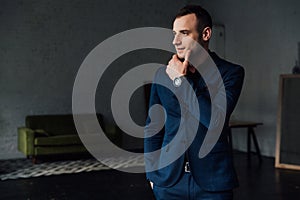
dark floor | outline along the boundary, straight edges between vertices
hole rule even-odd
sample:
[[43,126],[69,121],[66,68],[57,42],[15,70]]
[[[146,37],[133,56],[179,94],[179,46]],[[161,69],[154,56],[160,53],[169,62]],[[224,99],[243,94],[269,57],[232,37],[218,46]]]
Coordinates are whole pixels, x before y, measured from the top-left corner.
[[240,184],[240,187],[235,190],[235,200],[296,200],[300,199],[300,171],[293,170],[279,169],[274,168],[275,158],[262,157],[262,162],[260,165],[257,158],[255,155],[252,155],[251,162],[247,161],[247,154],[239,152],[235,152],[234,155],[236,168]]
[[[0,199],[11,200],[25,199],[29,200],[38,200],[45,199],[49,200],[78,199],[98,199],[117,200],[121,199],[128,200],[149,200],[153,199],[151,190],[145,180],[144,174],[130,174],[113,170],[104,170],[95,172],[85,172],[77,174],[52,176],[26,179],[0,181]],[[255,155],[252,155],[252,161],[248,163],[247,154],[239,152],[234,152],[234,159],[240,183],[240,187],[234,191],[235,200],[294,200],[300,198],[300,171],[274,169],[274,158],[263,157],[263,163],[260,165]]]

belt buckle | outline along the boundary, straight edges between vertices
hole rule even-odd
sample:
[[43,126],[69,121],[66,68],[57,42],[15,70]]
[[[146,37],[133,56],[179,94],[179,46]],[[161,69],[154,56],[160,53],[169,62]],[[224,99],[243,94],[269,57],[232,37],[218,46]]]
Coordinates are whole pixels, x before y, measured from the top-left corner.
[[188,173],[190,172],[189,162],[186,162],[185,165],[185,172],[189,172]]

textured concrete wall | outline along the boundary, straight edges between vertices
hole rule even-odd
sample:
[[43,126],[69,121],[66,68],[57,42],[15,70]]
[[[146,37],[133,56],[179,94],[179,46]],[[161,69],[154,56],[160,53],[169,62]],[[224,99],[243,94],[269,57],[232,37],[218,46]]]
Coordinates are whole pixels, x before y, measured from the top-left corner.
[[[271,156],[275,156],[276,129],[276,125],[278,106],[279,75],[285,73],[291,73],[295,62],[298,58],[297,44],[300,40],[300,28],[299,24],[300,16],[300,1],[294,0],[289,0],[285,1],[279,0],[247,0],[243,1],[235,0],[212,0],[208,1],[202,0],[189,0],[188,3],[199,3],[209,11],[214,19],[215,23],[224,24],[226,37],[225,44],[226,58],[244,66],[246,71],[245,85],[237,108],[233,116],[238,119],[260,121],[265,124],[257,128],[257,135],[263,155]],[[234,130],[234,147],[241,150],[246,150],[246,130]]]
[[[172,19],[177,10],[184,5],[185,1],[176,1],[169,0],[165,1],[153,0],[146,1],[132,0],[117,0],[111,1],[81,0],[1,0],[0,5],[0,124],[0,159],[22,157],[23,155],[17,152],[17,127],[24,125],[25,116],[33,114],[54,114],[71,113],[72,100],[71,98],[73,85],[77,71],[83,60],[92,49],[105,39],[117,33],[133,28],[147,26],[156,26],[170,28]],[[152,61],[151,56],[159,52],[138,52],[134,55],[128,55],[127,59],[121,58],[114,63],[110,70],[111,75],[98,87],[105,87],[109,88],[97,96],[97,110],[110,118],[111,114],[107,98],[103,99],[104,96],[109,96],[109,89],[123,71],[135,65]],[[159,62],[164,60],[170,55],[162,53]],[[139,54],[139,61],[135,60]]]

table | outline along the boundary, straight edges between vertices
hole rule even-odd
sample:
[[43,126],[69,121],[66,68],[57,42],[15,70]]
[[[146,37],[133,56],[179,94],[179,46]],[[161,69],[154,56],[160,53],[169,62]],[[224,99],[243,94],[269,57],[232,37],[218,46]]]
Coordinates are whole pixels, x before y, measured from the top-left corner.
[[257,156],[258,154],[259,162],[263,161],[262,160],[260,150],[255,133],[254,128],[255,128],[259,125],[263,125],[263,123],[259,122],[247,121],[231,120],[229,123],[230,132],[229,133],[229,142],[232,150],[232,129],[235,128],[247,128],[247,149],[248,161],[251,157],[251,135],[255,146],[256,152]]

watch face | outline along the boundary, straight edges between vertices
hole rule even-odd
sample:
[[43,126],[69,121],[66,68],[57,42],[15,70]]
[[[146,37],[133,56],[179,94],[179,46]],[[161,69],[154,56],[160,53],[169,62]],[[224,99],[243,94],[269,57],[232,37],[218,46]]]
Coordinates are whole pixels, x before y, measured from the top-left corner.
[[173,84],[175,87],[179,87],[181,85],[182,81],[183,80],[179,77],[177,77],[173,80]]

